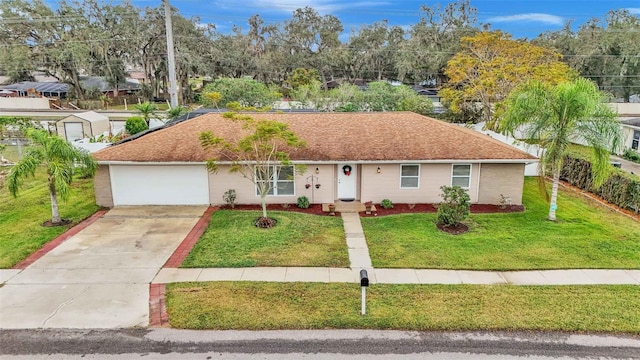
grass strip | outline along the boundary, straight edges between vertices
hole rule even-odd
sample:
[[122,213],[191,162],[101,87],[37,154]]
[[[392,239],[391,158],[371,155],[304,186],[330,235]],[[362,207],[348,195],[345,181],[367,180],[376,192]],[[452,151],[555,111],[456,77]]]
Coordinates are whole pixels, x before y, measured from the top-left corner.
[[213,214],[208,228],[183,263],[181,267],[241,267],[264,266],[315,266],[348,267],[349,261],[342,222],[340,218],[283,211],[270,211],[269,216],[278,220],[277,226],[269,229],[256,228],[253,224],[255,219],[262,215],[260,211],[221,210]]
[[472,214],[467,222],[470,228],[470,232],[459,235],[452,235],[441,232],[435,226],[436,214],[408,214],[365,218],[361,219],[374,267],[387,268],[424,268],[447,269],[500,270],[595,268],[640,269],[640,223],[606,208],[571,191],[560,189],[558,204],[558,222],[546,221],[548,205],[539,193],[535,178],[526,178],[523,201],[527,209],[524,213],[486,214]]
[[640,286],[522,286],[502,285],[489,286],[469,285],[374,285],[367,291],[367,315],[360,316],[360,288],[353,284],[281,283],[214,282],[210,283],[169,283],[167,290],[167,307],[171,326],[175,328],[196,329],[237,329],[256,330],[279,329],[388,329],[411,330],[519,330],[640,333]]

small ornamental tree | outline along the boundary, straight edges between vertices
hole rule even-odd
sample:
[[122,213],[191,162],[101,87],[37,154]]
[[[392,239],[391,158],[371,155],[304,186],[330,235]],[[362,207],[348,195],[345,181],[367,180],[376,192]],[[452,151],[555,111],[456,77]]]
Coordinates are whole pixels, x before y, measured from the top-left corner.
[[[256,120],[250,117],[234,113],[224,113],[223,117],[235,121],[241,122],[244,130],[240,138],[232,140],[217,136],[212,132],[202,132],[199,137],[201,144],[206,150],[211,149],[217,150],[215,157],[207,161],[208,170],[215,173],[221,160],[231,162],[230,173],[239,173],[254,184],[260,197],[262,209],[262,216],[255,224],[261,227],[273,227],[276,223],[268,218],[266,207],[266,196],[274,191],[274,179],[281,179],[295,176],[296,171],[289,174],[284,168],[291,165],[288,151],[306,146],[305,142],[297,137],[289,128],[287,124],[272,120]],[[294,168],[299,173],[304,173],[305,167],[297,164]]]
[[444,200],[438,205],[437,214],[437,223],[442,226],[447,227],[454,226],[464,220],[470,214],[470,197],[467,191],[459,186],[441,186],[442,193],[440,195]]

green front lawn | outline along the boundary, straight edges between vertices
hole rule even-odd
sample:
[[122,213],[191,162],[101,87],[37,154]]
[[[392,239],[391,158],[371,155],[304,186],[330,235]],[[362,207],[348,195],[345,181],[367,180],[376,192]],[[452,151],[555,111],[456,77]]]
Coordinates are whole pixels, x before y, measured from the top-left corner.
[[85,179],[75,180],[73,184],[74,190],[68,202],[59,201],[61,217],[74,221],[69,226],[51,227],[41,227],[42,223],[51,219],[51,209],[45,174],[39,173],[36,178],[27,179],[23,188],[17,198],[13,198],[6,187],[0,188],[0,268],[10,268],[40,248],[44,244],[58,236],[77,223],[94,213],[98,208],[95,201],[92,179]]
[[183,263],[181,267],[242,267],[265,266],[314,266],[349,267],[349,262],[343,227],[341,219],[336,217],[312,215],[287,211],[270,211],[269,216],[278,220],[277,226],[270,229],[258,229],[252,222],[262,214],[258,211],[222,210],[213,214],[208,228]]
[[472,214],[469,221],[470,231],[465,234],[454,236],[439,231],[435,225],[436,214],[410,214],[379,217],[361,218],[374,267],[389,268],[412,268],[502,270],[588,268],[640,269],[640,223],[601,206],[573,192],[561,190],[558,203],[558,222],[554,223],[546,220],[548,205],[539,193],[535,177],[525,180],[524,201],[526,212],[506,214]]
[[485,286],[463,285],[389,285],[375,284],[369,288],[367,295],[367,315],[360,316],[360,287],[354,284],[216,282],[212,283],[169,283],[167,290],[167,308],[171,326],[176,328],[199,329],[241,329],[254,330],[277,329],[388,329],[411,330],[521,330],[544,331],[601,331],[640,334],[638,311],[640,307],[640,286],[511,286],[507,285]]

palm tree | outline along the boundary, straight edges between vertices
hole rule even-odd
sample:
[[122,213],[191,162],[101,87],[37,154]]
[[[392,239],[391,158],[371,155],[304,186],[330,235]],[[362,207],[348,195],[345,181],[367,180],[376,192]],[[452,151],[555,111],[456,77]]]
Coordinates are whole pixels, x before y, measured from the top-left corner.
[[543,177],[550,170],[552,177],[552,187],[548,220],[556,221],[557,193],[562,165],[572,139],[583,139],[592,149],[592,171],[595,186],[600,186],[605,181],[610,170],[609,158],[610,152],[619,149],[621,140],[621,130],[614,111],[606,103],[606,96],[600,92],[594,83],[587,79],[579,78],[573,81],[563,82],[553,86],[547,85],[537,81],[528,82],[517,88],[509,95],[501,125],[502,131],[513,134],[516,129],[523,131],[524,138],[536,140],[544,150],[540,163]]
[[188,112],[189,109],[184,106],[178,105],[175,107],[171,108],[167,110],[167,119],[170,120],[174,120],[184,114]]
[[58,195],[64,200],[68,199],[70,194],[72,178],[76,166],[81,166],[87,174],[94,175],[97,165],[89,153],[77,149],[61,138],[51,135],[47,131],[32,129],[27,129],[26,136],[32,140],[32,145],[26,155],[12,167],[7,177],[7,183],[10,193],[16,198],[25,178],[29,176],[34,176],[38,168],[42,167],[46,169],[52,214],[51,222],[54,226],[62,224],[58,206]]
[[159,109],[155,103],[148,102],[144,102],[139,104],[134,106],[134,107],[141,115],[147,124],[148,126],[150,121],[151,116],[156,114],[156,111],[160,110]]

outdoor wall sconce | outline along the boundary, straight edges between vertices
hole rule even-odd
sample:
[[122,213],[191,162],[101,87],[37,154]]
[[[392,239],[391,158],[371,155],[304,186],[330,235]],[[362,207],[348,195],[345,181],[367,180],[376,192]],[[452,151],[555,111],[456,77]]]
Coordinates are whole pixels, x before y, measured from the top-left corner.
[[377,169],[377,173],[381,173],[381,169],[378,165]]
[[319,174],[319,169],[317,166],[315,169],[315,174]]

